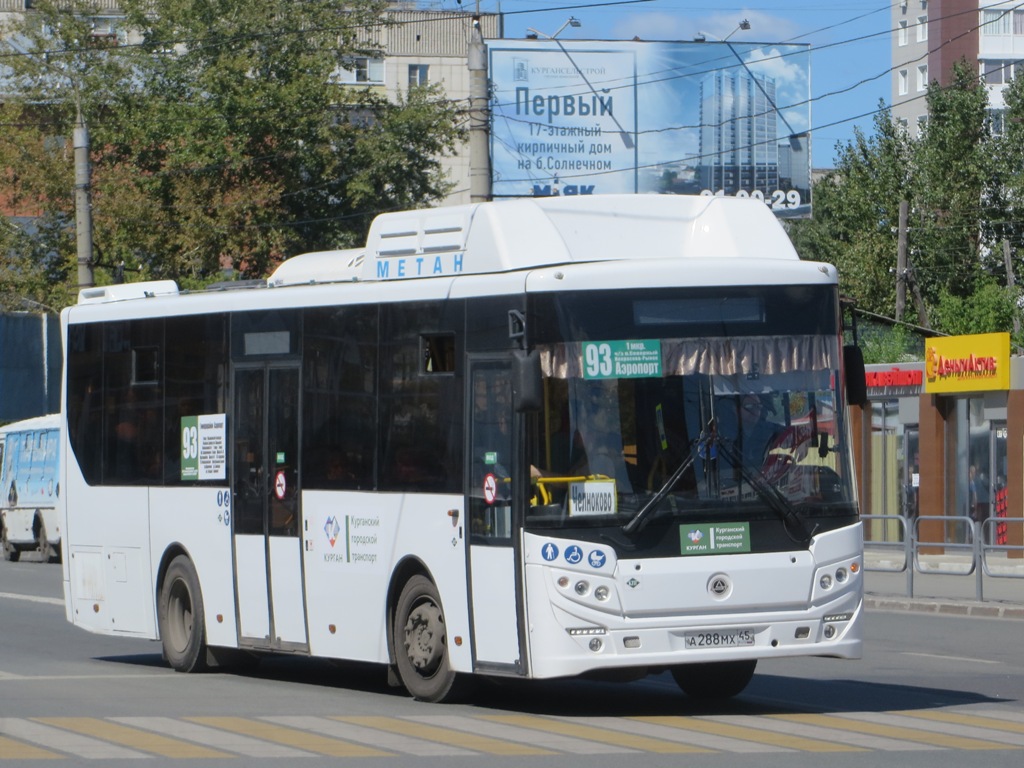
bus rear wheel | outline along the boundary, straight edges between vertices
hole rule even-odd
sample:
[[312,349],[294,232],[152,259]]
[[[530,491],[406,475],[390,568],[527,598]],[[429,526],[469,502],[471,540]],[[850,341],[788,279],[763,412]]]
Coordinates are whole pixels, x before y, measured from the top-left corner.
[[203,671],[206,667],[205,616],[198,576],[192,563],[185,555],[179,555],[172,560],[166,572],[159,596],[158,621],[164,656],[174,670],[187,673]]
[[446,627],[439,594],[434,584],[423,575],[414,575],[405,585],[397,602],[393,626],[393,644],[399,678],[408,692],[417,700],[435,702],[449,700],[454,694],[456,675],[450,667],[447,649]]
[[752,679],[757,663],[756,659],[739,661],[680,665],[672,668],[671,673],[678,686],[690,697],[703,700],[727,699],[737,695],[743,691]]

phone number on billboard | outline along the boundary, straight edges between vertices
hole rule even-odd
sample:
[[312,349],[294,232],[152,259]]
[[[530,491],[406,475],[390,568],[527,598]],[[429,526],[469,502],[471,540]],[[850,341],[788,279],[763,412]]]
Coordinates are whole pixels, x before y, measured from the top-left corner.
[[[796,190],[785,191],[781,190],[775,190],[768,195],[760,190],[749,192],[740,189],[734,196],[744,198],[750,197],[760,200],[768,205],[773,209],[787,209],[800,207],[802,199],[800,192]],[[700,196],[726,197],[725,190],[714,192],[710,190],[701,190]]]

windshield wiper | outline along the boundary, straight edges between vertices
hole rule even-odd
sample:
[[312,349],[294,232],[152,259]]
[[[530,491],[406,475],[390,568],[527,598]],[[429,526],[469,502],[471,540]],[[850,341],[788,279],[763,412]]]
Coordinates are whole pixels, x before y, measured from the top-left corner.
[[660,502],[664,499],[686,471],[693,465],[696,457],[695,447],[700,444],[708,448],[718,440],[716,433],[715,421],[713,417],[698,437],[689,443],[687,456],[654,495],[635,513],[633,517],[622,526],[622,531],[628,535],[641,531],[645,525],[650,515]]
[[[742,477],[754,490],[761,499],[778,514],[788,535],[797,543],[805,546],[809,543],[816,529],[809,530],[807,526],[790,501],[768,480],[760,469],[747,465],[733,443],[716,435],[715,441],[720,450],[724,453],[731,464],[739,469]],[[795,526],[797,537],[790,529],[790,525]]]
[[[621,527],[624,534],[631,535],[641,531],[654,511],[694,462],[697,454],[694,447],[701,445],[704,449],[704,455],[712,456],[712,447],[717,447],[734,467],[739,468],[742,477],[755,491],[762,500],[778,514],[788,535],[801,545],[806,545],[814,535],[789,501],[765,476],[760,470],[746,465],[734,444],[718,435],[713,418],[700,437],[690,443],[687,456],[654,495]],[[796,535],[790,530],[790,526],[794,527]]]

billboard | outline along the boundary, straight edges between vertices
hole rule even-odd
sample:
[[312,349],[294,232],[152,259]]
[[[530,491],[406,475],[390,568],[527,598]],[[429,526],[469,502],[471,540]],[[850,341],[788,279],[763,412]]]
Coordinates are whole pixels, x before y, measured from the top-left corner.
[[489,41],[492,189],[493,198],[608,193],[650,193],[749,196],[761,198],[780,216],[810,215],[810,127],[809,47],[805,45],[714,42],[570,41],[529,39]]

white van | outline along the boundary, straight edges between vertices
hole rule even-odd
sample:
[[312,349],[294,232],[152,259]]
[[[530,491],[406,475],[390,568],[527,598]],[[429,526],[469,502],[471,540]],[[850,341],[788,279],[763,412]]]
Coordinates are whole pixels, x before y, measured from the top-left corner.
[[59,562],[61,555],[60,543],[61,533],[57,502],[59,495],[59,415],[48,415],[12,423],[0,428],[0,538],[4,560],[18,561],[23,552],[36,552],[44,562]]

